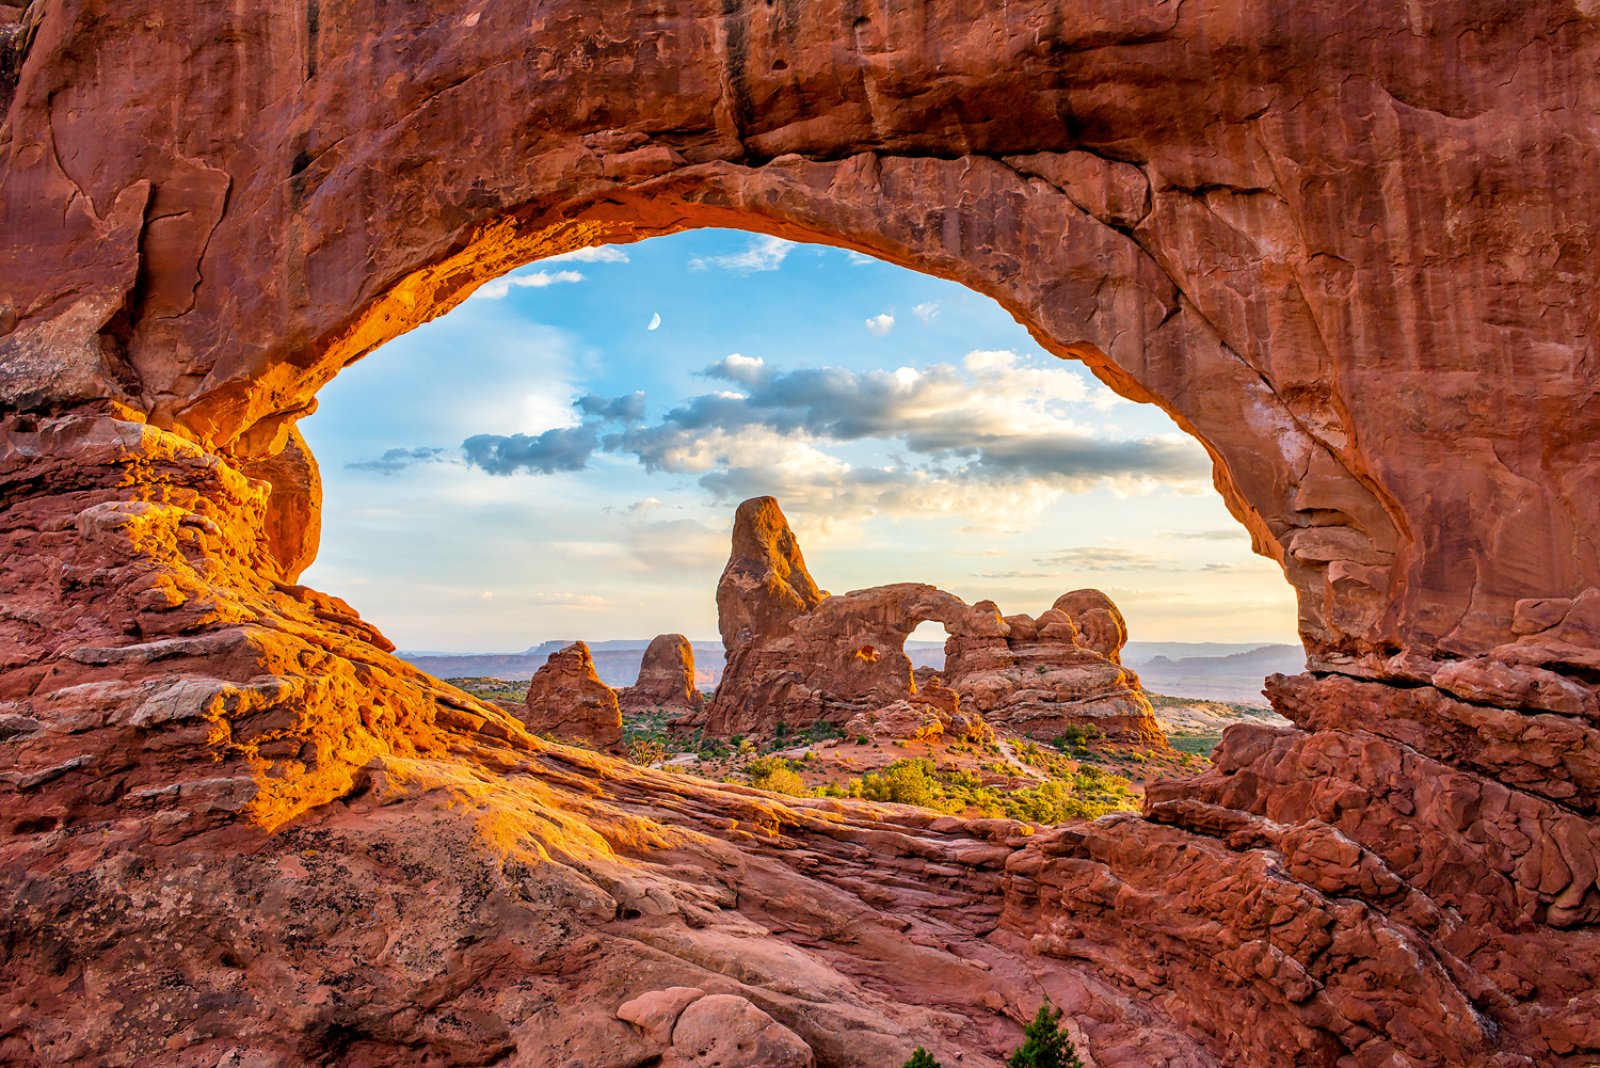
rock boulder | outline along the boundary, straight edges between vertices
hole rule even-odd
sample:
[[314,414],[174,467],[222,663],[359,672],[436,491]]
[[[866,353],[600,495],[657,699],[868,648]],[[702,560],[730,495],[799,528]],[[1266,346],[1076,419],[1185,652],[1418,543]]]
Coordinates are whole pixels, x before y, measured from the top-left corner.
[[622,721],[617,694],[597,677],[589,648],[579,640],[552,654],[531,679],[524,703],[523,721],[532,733],[551,735],[559,739],[585,742],[603,750],[618,752],[622,747]]
[[678,716],[690,715],[698,711],[703,703],[702,695],[695,685],[694,649],[688,639],[680,634],[663,634],[653,639],[644,654],[638,678],[634,685],[620,690],[617,695],[622,711],[629,714],[659,711]]
[[[1126,640],[1126,626],[1114,604],[1099,590],[1082,590],[1064,595],[1036,619],[1021,614],[1003,617],[1003,634],[985,630],[949,638],[943,677],[947,685],[962,695],[966,707],[989,721],[1041,740],[1053,740],[1072,730],[1090,729],[1108,740],[1161,748],[1168,744],[1135,673],[1120,665],[1120,651]],[[991,602],[980,602],[978,607],[997,612]]]

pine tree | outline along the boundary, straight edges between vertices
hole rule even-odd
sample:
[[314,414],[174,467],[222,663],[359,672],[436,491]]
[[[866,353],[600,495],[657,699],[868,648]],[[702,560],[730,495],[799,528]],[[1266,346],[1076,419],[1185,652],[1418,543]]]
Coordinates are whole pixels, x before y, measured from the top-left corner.
[[1034,1019],[1024,1029],[1024,1043],[1007,1060],[1007,1068],[1083,1068],[1067,1033],[1060,1026],[1063,1011],[1053,1008],[1047,999],[1040,1007]]
[[902,1068],[942,1068],[939,1062],[920,1045],[915,1050],[910,1058]]

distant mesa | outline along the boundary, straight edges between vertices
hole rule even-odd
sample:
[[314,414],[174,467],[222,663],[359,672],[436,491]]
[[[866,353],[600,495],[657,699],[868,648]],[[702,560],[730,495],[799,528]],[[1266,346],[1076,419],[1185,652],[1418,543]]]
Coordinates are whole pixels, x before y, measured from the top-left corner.
[[1147,686],[1160,693],[1193,698],[1246,703],[1265,707],[1267,703],[1262,690],[1264,677],[1274,674],[1294,675],[1306,670],[1306,652],[1300,645],[1272,644],[1214,655],[1207,652],[1203,655],[1146,654],[1136,665]]
[[523,721],[532,733],[550,735],[560,740],[585,742],[605,751],[618,752],[622,751],[622,720],[617,694],[596,675],[590,651],[585,643],[578,640],[552,654],[533,676],[524,702]]

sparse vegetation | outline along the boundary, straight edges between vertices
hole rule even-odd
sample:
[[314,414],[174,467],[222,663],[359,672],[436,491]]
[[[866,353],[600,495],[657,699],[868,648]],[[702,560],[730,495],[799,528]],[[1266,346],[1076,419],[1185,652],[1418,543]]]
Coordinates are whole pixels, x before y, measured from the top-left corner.
[[810,796],[812,792],[800,775],[793,770],[785,759],[773,755],[753,758],[746,766],[751,785],[763,789],[795,796]]
[[1185,733],[1172,732],[1168,737],[1169,744],[1184,754],[1208,758],[1219,742],[1221,737],[1220,733]]
[[[999,744],[952,742],[949,753],[966,756],[966,767],[943,767],[928,757],[911,756],[839,781],[813,786],[805,780],[837,775],[853,763],[833,764],[808,747],[846,737],[838,724],[820,720],[800,729],[783,723],[767,739],[740,735],[727,739],[706,737],[702,731],[673,728],[671,712],[654,709],[624,716],[623,741],[629,761],[642,766],[661,766],[724,781],[744,783],[785,795],[851,798],[915,805],[943,812],[1053,823],[1137,808],[1137,794],[1128,779],[1070,759],[1063,752],[1099,735],[1092,727],[1066,732],[1051,748],[1025,739],[1010,743],[1018,759],[1043,774],[1043,781],[1021,781],[1018,769],[1004,760]],[[481,699],[521,704],[527,683],[489,678],[470,678],[451,681]],[[870,750],[899,749],[902,743],[885,743],[860,735],[854,743]],[[673,762],[681,757],[693,757],[689,764]]]
[[1054,741],[1054,745],[1063,752],[1069,752],[1075,755],[1087,752],[1090,746],[1101,738],[1102,732],[1094,725],[1070,725]]
[[1024,1028],[1024,1042],[1006,1062],[1007,1068],[1082,1068],[1082,1064],[1068,1035],[1061,1026],[1062,1012],[1047,1001],[1040,1006],[1035,1018]]
[[[1054,1008],[1047,999],[1040,1007],[1033,1020],[1024,1027],[1024,1043],[1014,1051],[1006,1062],[1006,1068],[1084,1068],[1068,1034],[1061,1025],[1062,1010]],[[919,1046],[901,1068],[942,1068],[941,1064],[924,1048]]]
[[1079,767],[1062,776],[1028,786],[1008,789],[984,784],[975,772],[940,768],[929,758],[899,759],[882,770],[819,789],[820,796],[861,798],[867,800],[915,805],[954,814],[976,810],[978,815],[1010,818],[1042,823],[1055,823],[1078,818],[1089,818],[1135,807],[1135,797],[1130,782],[1092,767]]
[[493,703],[508,703],[520,705],[524,702],[528,687],[528,681],[509,680],[490,677],[460,677],[442,680],[481,700]]
[[1270,706],[1263,703],[1256,703],[1183,697],[1154,693],[1146,691],[1146,695],[1154,709],[1193,707],[1220,706],[1243,718],[1259,718],[1271,715]]
[[826,740],[843,738],[843,729],[840,725],[818,719],[803,735],[806,741],[813,743]]
[[625,743],[628,760],[634,764],[647,767],[662,762],[666,757],[666,751],[661,742],[653,739],[639,739]]

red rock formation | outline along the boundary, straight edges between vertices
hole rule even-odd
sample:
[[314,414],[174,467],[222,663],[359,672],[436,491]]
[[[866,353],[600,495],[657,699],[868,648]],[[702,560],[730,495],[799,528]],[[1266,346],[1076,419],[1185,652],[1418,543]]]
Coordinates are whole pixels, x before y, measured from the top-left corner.
[[680,634],[663,634],[653,639],[645,651],[638,678],[634,685],[618,691],[617,695],[622,712],[630,714],[661,711],[678,716],[692,715],[703,706],[703,696],[696,686],[693,648],[688,639]]
[[902,583],[823,598],[813,610],[787,621],[772,631],[746,633],[743,644],[729,647],[725,672],[703,719],[706,731],[717,736],[770,733],[779,722],[804,727],[821,720],[840,724],[857,713],[881,707],[913,693],[912,667],[903,650],[906,638],[925,619],[940,619],[958,627],[970,609],[957,598],[924,584]]
[[993,742],[994,731],[981,715],[961,710],[959,696],[946,688],[936,679],[931,679],[927,687],[878,710],[856,714],[844,726],[845,736],[892,741],[915,740],[926,741],[946,737],[973,742]]
[[[1000,626],[974,630],[948,639],[943,677],[947,685],[961,694],[969,707],[987,720],[1042,740],[1054,740],[1072,729],[1092,728],[1106,739],[1165,749],[1168,743],[1134,672],[1120,666],[1120,651],[1126,640],[1126,626],[1114,604],[1099,590],[1082,590],[1064,595],[1036,619],[1023,615],[1004,616]],[[999,617],[994,602],[982,601],[973,607],[987,616]]]
[[[946,1061],[995,1066],[1043,991],[1064,1005],[1098,1064],[1585,1064],[1600,1056],[1592,755],[1596,746],[1600,406],[1593,403],[1600,147],[1591,131],[1600,24],[1587,3],[1282,3],[904,5],[845,11],[832,4],[518,4],[288,5],[37,2],[0,9],[0,447],[0,1060],[63,1063],[575,1063],[658,1054],[615,1009],[645,992],[683,984],[746,998],[836,1065],[897,1063],[919,1042]],[[309,550],[271,517],[299,475],[256,476],[337,370],[459,301],[483,280],[542,255],[706,224],[829,242],[956,280],[997,299],[1052,353],[1081,359],[1124,396],[1158,403],[1211,452],[1218,491],[1297,591],[1311,674],[1273,688],[1294,729],[1231,728],[1210,773],[1151,791],[1150,812],[1042,834],[840,803],[781,803],[543,744],[506,716],[407,668],[343,602],[288,583]]]
[[736,511],[730,557],[718,582],[717,595],[719,626],[724,646],[731,656],[757,638],[783,632],[828,596],[818,588],[807,569],[800,548],[776,500],[771,497],[756,497],[742,503]]
[[618,752],[622,747],[622,724],[617,693],[597,677],[588,646],[579,640],[552,654],[531,679],[524,703],[523,722],[532,733],[589,743],[603,750]]
[[[701,723],[713,735],[768,734],[780,723],[807,725],[821,720],[839,724],[916,696],[919,688],[903,644],[920,623],[937,619],[950,633],[943,679],[980,716],[1039,738],[1054,739],[1071,727],[1092,726],[1111,739],[1158,746],[1167,744],[1135,675],[1117,664],[1127,631],[1114,605],[1097,590],[1066,594],[1036,622],[1027,616],[1004,617],[989,600],[972,606],[932,586],[905,582],[832,596],[820,592],[805,567],[796,538],[775,499],[758,498],[742,503],[735,516],[732,554],[716,596],[728,659],[723,678]],[[1105,654],[1081,643],[1078,629],[1061,605],[1075,606],[1083,614]]]
[[249,477],[264,481],[270,488],[266,503],[265,530],[267,551],[285,581],[294,583],[315,558],[320,540],[321,479],[317,465],[299,430],[290,427],[284,447],[274,455],[244,460],[240,470]]
[[[1107,595],[1097,589],[1083,589],[1064,594],[1053,603],[1052,611],[1064,614],[1071,622],[1076,632],[1073,641],[1116,664],[1120,664],[1120,653],[1128,638],[1126,623],[1120,611]],[[1042,632],[1047,625],[1044,615],[1037,622]]]

